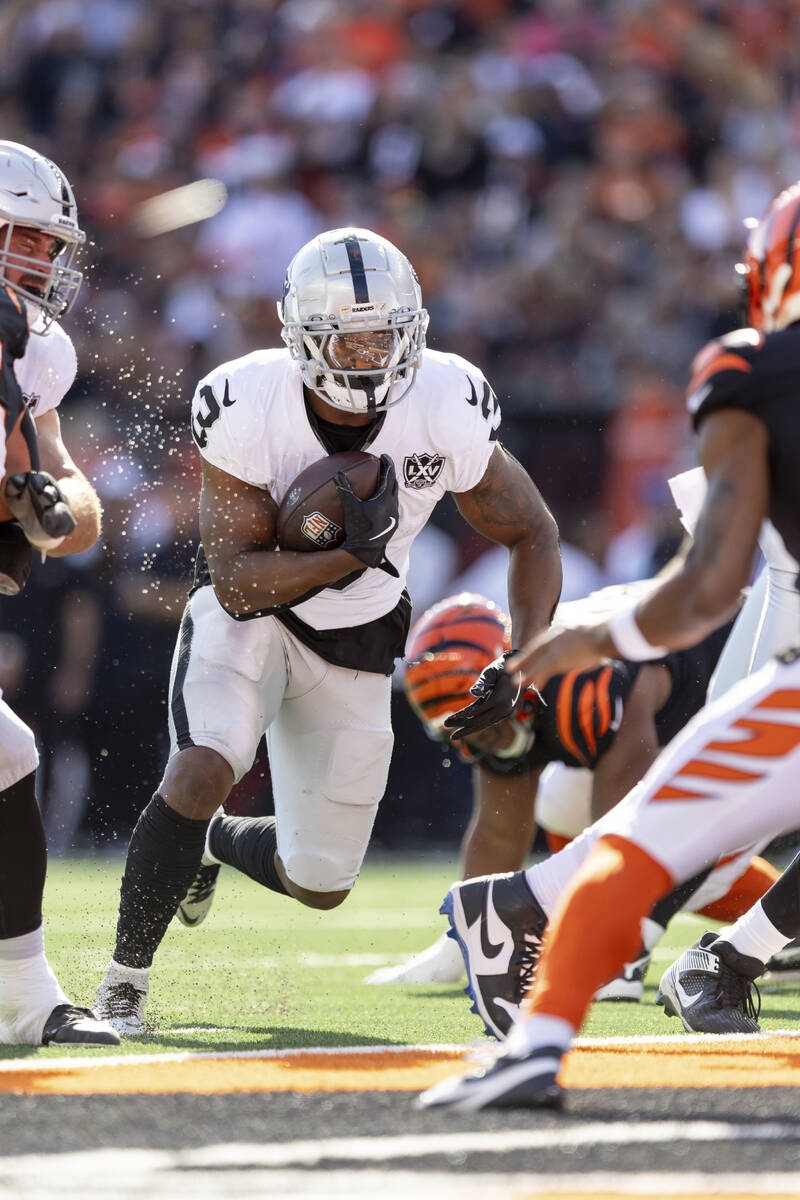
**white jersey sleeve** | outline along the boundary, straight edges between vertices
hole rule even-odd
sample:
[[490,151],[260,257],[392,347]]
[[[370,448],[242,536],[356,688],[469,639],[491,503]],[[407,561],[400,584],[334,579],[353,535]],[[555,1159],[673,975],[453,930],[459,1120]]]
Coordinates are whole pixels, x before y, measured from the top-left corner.
[[191,429],[193,438],[203,459],[225,472],[254,486],[274,492],[274,483],[267,465],[269,458],[265,453],[268,434],[266,416],[268,410],[263,403],[264,393],[269,391],[271,359],[275,356],[285,357],[282,351],[258,351],[252,354],[221,366],[202,379],[195,390],[191,411]]
[[35,325],[29,337],[24,356],[15,362],[15,373],[24,397],[34,418],[38,418],[58,405],[74,383],[77,371],[77,356],[71,339],[59,325],[53,323],[45,334],[37,333]]
[[501,411],[495,394],[482,372],[478,367],[456,354],[439,355],[447,369],[450,396],[448,405],[442,404],[434,409],[435,415],[441,418],[439,434],[440,444],[451,447],[445,465],[444,482],[447,491],[459,493],[471,490],[483,477],[495,445],[501,421]]

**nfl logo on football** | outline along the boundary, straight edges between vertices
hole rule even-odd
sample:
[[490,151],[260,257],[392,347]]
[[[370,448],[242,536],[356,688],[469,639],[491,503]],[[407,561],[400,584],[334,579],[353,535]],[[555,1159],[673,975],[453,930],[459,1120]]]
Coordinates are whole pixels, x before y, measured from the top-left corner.
[[342,531],[340,526],[331,521],[320,512],[316,511],[303,518],[302,527],[302,533],[320,547],[324,548],[330,545]]

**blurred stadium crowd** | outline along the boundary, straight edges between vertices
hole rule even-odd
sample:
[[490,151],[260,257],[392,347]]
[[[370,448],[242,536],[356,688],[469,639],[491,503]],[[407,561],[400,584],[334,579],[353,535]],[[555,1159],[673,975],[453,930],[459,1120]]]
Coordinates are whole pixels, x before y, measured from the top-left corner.
[[[567,546],[566,594],[650,573],[674,546],[677,528],[664,493],[666,475],[692,462],[681,389],[692,354],[707,338],[739,323],[734,263],[747,217],[758,216],[777,187],[800,176],[800,4],[789,0],[353,0],[7,0],[0,8],[0,126],[5,137],[31,144],[57,161],[73,183],[88,241],[83,296],[65,324],[78,349],[79,380],[62,410],[66,439],[99,487],[105,510],[104,544],[79,560],[48,563],[18,602],[2,602],[0,683],[17,711],[39,731],[47,748],[42,790],[51,846],[124,839],[157,778],[165,750],[165,693],[170,654],[196,539],[197,468],[185,417],[195,381],[213,365],[259,346],[280,344],[275,304],[289,256],[320,229],[355,223],[377,229],[404,249],[418,269],[431,320],[430,345],[454,350],[481,365],[494,385],[504,410],[504,441],[527,465],[558,517]],[[459,830],[467,802],[460,770],[445,772],[398,702],[398,752],[377,834],[380,843],[441,842]],[[462,580],[491,593],[498,586],[483,546],[444,505],[418,553],[411,584],[418,611]],[[153,196],[201,177],[222,180],[229,197],[219,216],[157,236],[142,236],[137,206]],[[239,791],[243,809],[262,804],[264,764]],[[420,779],[422,759],[439,780],[435,813]]]

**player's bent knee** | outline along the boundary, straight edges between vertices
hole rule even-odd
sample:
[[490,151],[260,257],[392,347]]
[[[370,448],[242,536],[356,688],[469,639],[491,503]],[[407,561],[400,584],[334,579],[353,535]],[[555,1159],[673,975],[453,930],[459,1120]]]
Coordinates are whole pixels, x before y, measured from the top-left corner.
[[349,889],[345,890],[329,892],[316,892],[300,887],[289,880],[287,885],[291,896],[304,905],[317,910],[331,910],[342,904],[349,894]]
[[535,802],[535,815],[537,824],[547,831],[570,839],[575,837],[591,823],[592,773],[587,769],[570,767],[559,762],[548,764],[541,776]]
[[159,791],[168,804],[183,815],[195,818],[210,817],[225,800],[230,792],[234,778],[232,769],[223,757],[214,750],[206,747],[194,746],[181,751],[169,760]]

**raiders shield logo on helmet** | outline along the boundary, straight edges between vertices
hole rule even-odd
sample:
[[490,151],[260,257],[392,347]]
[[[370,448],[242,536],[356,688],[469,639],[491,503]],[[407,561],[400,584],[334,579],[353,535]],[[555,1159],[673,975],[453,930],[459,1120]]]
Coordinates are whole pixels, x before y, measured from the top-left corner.
[[304,518],[301,528],[303,534],[321,548],[327,548],[338,536],[342,532],[341,527],[316,510]]
[[419,452],[405,457],[403,469],[405,485],[411,488],[418,489],[434,485],[442,470],[445,462],[445,456],[423,452]]

